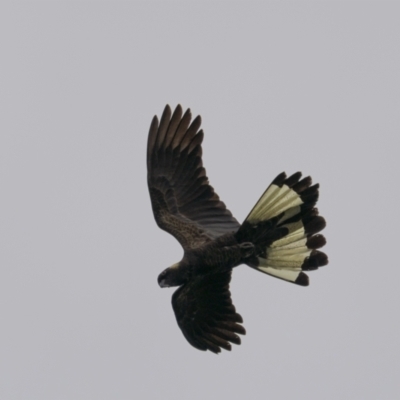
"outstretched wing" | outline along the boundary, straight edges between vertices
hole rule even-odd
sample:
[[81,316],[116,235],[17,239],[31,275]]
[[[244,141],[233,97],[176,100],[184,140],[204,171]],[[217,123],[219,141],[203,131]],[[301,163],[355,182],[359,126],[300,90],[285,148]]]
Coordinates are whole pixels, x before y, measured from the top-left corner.
[[156,115],[152,121],[149,133],[147,155],[148,183],[154,216],[159,227],[173,235],[181,244],[185,248],[193,248],[201,245],[208,241],[226,233],[237,231],[240,225],[217,195],[209,184],[204,167],[202,165],[202,150],[203,130],[199,131],[201,120],[199,115],[190,125],[191,115],[189,108],[182,117],[182,108],[178,104],[171,118],[171,110],[168,104],[165,108],[159,125]]
[[221,352],[221,348],[231,350],[231,343],[238,344],[242,343],[237,333],[245,335],[245,330],[243,326],[238,324],[243,322],[242,317],[236,312],[231,300],[231,295],[229,289],[229,284],[231,277],[231,271],[228,272],[219,273],[200,276],[193,279],[175,291],[172,297],[172,304],[178,324],[182,331],[185,337],[191,345],[200,350],[209,350],[215,353]]

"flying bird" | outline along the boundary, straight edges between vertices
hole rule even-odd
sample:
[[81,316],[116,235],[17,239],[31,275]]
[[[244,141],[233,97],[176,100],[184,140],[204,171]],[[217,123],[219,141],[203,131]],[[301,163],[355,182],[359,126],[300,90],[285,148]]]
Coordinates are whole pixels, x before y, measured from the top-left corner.
[[231,350],[231,343],[241,344],[239,334],[244,335],[243,320],[232,303],[229,285],[233,268],[243,264],[268,275],[303,286],[308,286],[309,278],[303,271],[314,270],[329,263],[326,254],[318,250],[325,245],[326,240],[319,232],[324,229],[326,222],[315,207],[319,195],[318,184],[312,185],[311,177],[302,178],[302,174],[298,172],[288,177],[283,173],[279,174],[265,191],[241,225],[219,198],[210,184],[202,163],[202,150],[203,132],[200,128],[201,119],[198,115],[192,122],[190,108],[183,114],[182,106],[178,105],[173,113],[167,104],[159,122],[157,116],[153,118],[149,131],[147,153],[148,184],[154,217],[159,227],[174,236],[183,247],[184,253],[182,260],[165,269],[158,277],[160,287],[179,287],[172,295],[172,306],[179,326],[188,342],[197,349],[219,353],[222,349]]

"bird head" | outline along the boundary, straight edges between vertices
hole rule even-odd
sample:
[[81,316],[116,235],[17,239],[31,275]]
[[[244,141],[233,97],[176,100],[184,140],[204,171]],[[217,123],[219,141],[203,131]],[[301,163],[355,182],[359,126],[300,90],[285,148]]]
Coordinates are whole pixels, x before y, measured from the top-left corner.
[[184,271],[180,268],[180,263],[176,263],[171,266],[163,271],[158,277],[158,282],[159,286],[163,288],[166,287],[179,286],[185,283],[185,275]]

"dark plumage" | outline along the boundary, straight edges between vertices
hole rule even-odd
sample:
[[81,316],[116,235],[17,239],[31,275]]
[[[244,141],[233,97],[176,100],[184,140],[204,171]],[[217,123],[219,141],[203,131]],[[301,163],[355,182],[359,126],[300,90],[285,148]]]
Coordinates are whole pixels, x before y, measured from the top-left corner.
[[173,235],[181,244],[184,250],[183,260],[164,270],[158,277],[160,287],[180,286],[173,295],[172,304],[178,324],[189,343],[201,350],[209,350],[218,354],[222,348],[231,350],[231,343],[240,344],[239,334],[245,334],[242,319],[233,306],[229,289],[232,269],[243,263],[264,273],[304,286],[308,286],[308,277],[303,271],[313,270],[328,263],[327,255],[317,250],[326,243],[325,238],[318,233],[325,227],[325,220],[319,216],[315,205],[318,199],[318,185],[311,186],[311,177],[302,178],[299,171],[288,178],[284,172],[276,177],[241,225],[237,221],[209,184],[202,162],[202,149],[203,131],[199,130],[201,123],[200,115],[191,122],[190,109],[184,115],[179,104],[171,116],[171,108],[167,105],[159,123],[156,115],[152,121],[149,132],[147,155],[148,183],[154,216],[159,227]]

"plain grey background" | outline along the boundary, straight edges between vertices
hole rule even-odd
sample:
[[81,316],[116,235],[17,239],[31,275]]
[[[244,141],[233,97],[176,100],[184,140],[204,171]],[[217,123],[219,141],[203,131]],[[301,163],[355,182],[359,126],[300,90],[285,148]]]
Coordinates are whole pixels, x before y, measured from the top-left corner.
[[[399,248],[400,6],[398,2],[277,2],[258,3],[166,2],[129,3],[67,2],[2,2],[0,8],[0,169],[1,176],[0,217],[0,399],[396,399],[400,397]],[[247,333],[240,346],[217,356],[195,350],[186,342],[177,325],[169,302],[174,289],[159,289],[156,278],[161,271],[182,257],[180,245],[154,223],[146,183],[145,152],[148,128],[154,114],[160,115],[166,103],[191,108],[194,115],[202,114],[204,132],[204,161],[212,186],[241,222],[273,178],[282,171],[309,174],[321,184],[319,210],[329,223],[325,231],[330,265],[310,274],[311,286],[304,288],[279,281],[243,266],[235,270],[231,287],[234,304],[243,316]]]

